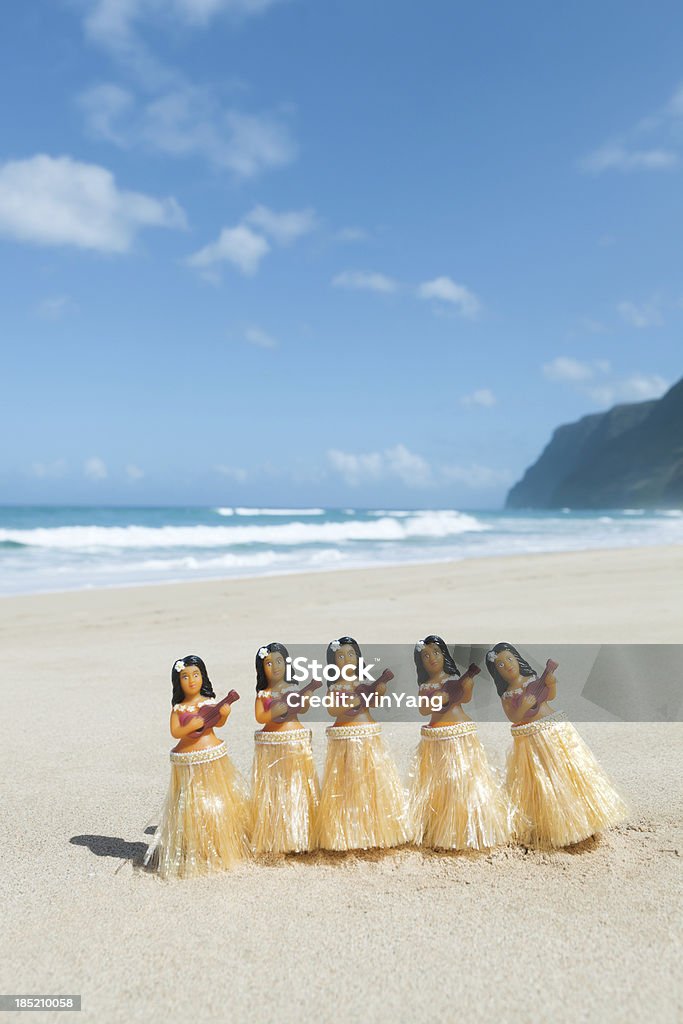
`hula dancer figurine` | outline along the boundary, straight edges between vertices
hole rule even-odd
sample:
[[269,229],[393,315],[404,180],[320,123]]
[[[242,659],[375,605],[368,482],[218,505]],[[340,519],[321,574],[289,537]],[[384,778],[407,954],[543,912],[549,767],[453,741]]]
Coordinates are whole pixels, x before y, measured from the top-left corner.
[[522,844],[544,848],[564,847],[577,843],[623,821],[626,815],[626,807],[586,744],[564,714],[553,709],[549,703],[556,698],[557,682],[554,674],[558,664],[549,660],[540,678],[515,647],[507,643],[497,643],[486,655],[487,668],[496,686],[505,714],[512,723],[513,744],[508,759],[508,788],[513,810],[515,836]]
[[414,656],[420,699],[419,713],[432,716],[428,725],[423,725],[414,765],[411,795],[411,817],[415,843],[436,849],[457,850],[483,850],[507,843],[510,837],[509,811],[506,796],[490,765],[478,735],[477,726],[464,711],[462,705],[471,701],[475,676],[481,671],[474,664],[461,676],[443,638],[430,634],[415,645]]
[[345,636],[329,643],[326,654],[327,665],[334,665],[343,673],[339,681],[329,684],[328,693],[334,695],[335,703],[327,709],[336,722],[327,729],[328,744],[319,811],[315,831],[317,845],[329,851],[395,847],[408,842],[406,798],[395,764],[381,734],[381,725],[372,718],[369,708],[373,691],[380,697],[386,692],[386,682],[394,676],[386,671],[375,684],[361,685],[358,681],[358,666],[362,656],[358,643],[351,637]]
[[296,853],[310,850],[313,846],[312,831],[319,798],[319,787],[312,755],[312,733],[299,722],[298,716],[309,709],[310,694],[322,685],[318,680],[300,690],[286,682],[286,660],[289,656],[287,648],[279,642],[260,647],[255,657],[256,685],[255,718],[264,727],[255,733],[251,811],[251,835],[254,852],[273,854]]
[[214,730],[225,725],[233,702],[240,697],[234,690],[218,702],[203,660],[194,654],[174,662],[171,675],[173,691],[170,732],[178,742],[171,752],[171,781],[158,828],[144,858],[144,864],[157,871],[163,878],[196,876],[230,868],[249,854],[247,830],[248,806],[243,784],[227,752],[225,743],[216,736]]

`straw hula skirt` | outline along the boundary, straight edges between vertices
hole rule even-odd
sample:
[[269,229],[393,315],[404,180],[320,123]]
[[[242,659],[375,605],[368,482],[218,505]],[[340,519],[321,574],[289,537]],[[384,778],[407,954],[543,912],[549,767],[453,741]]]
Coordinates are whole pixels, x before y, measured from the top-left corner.
[[227,752],[226,745],[222,742],[216,746],[188,752],[170,752],[171,779],[159,826],[144,858],[144,864],[165,878],[198,876],[230,868],[249,854],[247,830],[248,820],[248,806],[243,783]]
[[405,793],[400,782],[395,764],[384,742],[379,723],[362,723],[353,725],[335,726],[327,728],[328,744],[319,810],[314,833],[316,845],[329,850],[346,850],[394,847],[408,842],[407,813]]
[[256,731],[255,736],[251,814],[251,839],[254,853],[284,853],[309,851],[313,845],[312,831],[319,799],[319,787],[313,760],[311,741],[312,731],[304,728],[280,731]]
[[547,848],[563,847],[577,843],[624,820],[627,812],[625,805],[574,726],[559,712],[537,721],[512,726],[513,745],[508,758],[508,787],[514,815],[514,829],[517,840],[526,845]]
[[414,842],[434,849],[457,850],[483,850],[507,843],[510,838],[509,806],[504,791],[489,764],[475,722],[461,722],[437,727],[422,726],[421,738],[413,765],[410,808]]

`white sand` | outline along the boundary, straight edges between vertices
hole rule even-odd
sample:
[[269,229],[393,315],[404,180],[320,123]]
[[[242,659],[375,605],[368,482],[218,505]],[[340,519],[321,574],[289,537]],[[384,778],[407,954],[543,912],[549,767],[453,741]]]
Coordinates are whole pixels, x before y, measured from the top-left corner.
[[[7,993],[82,993],[85,1018],[96,1021],[416,1021],[673,1021],[681,1019],[680,830],[683,727],[679,724],[580,724],[580,731],[633,806],[629,824],[575,851],[541,854],[514,848],[479,857],[438,855],[412,850],[361,856],[312,855],[266,866],[252,864],[213,879],[165,884],[132,868],[147,825],[156,823],[168,780],[169,666],[190,649],[203,655],[222,690],[233,684],[244,694],[224,733],[236,763],[247,774],[252,756],[253,654],[267,639],[321,643],[345,631],[374,642],[405,642],[435,630],[479,643],[497,632],[518,643],[554,643],[683,642],[683,547],[474,561],[441,565],[2,599],[0,611],[4,671],[21,698],[5,696],[3,750],[2,904],[0,990]],[[404,773],[417,739],[417,724],[388,727],[386,735]],[[482,737],[493,760],[501,763],[510,735],[502,722],[482,725]],[[324,756],[324,725],[314,725],[318,764]]]

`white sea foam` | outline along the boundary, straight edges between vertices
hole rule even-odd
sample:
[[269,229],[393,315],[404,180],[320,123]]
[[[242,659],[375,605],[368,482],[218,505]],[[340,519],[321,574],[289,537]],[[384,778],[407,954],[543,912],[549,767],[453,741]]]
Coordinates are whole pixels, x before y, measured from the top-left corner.
[[471,515],[457,512],[417,512],[410,518],[401,521],[388,517],[372,520],[352,520],[341,522],[307,523],[294,521],[286,524],[230,526],[101,526],[89,525],[0,530],[0,542],[11,542],[33,547],[88,551],[92,552],[109,548],[123,549],[185,548],[221,548],[250,544],[297,546],[326,543],[401,541],[411,538],[446,538],[469,532],[483,531],[490,528]]

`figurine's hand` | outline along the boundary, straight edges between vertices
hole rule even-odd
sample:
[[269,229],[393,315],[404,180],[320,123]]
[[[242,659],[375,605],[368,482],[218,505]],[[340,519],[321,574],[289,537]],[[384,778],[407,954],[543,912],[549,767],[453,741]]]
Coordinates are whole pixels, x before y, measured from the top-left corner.
[[198,731],[203,729],[205,724],[203,718],[199,716],[194,716],[191,720],[189,724],[192,728],[192,731]]
[[230,705],[223,705],[219,710],[219,714],[224,721],[227,719],[231,712],[231,708]]
[[523,698],[521,702],[521,706],[528,709],[536,705],[537,702],[535,697],[530,694],[526,694]]

